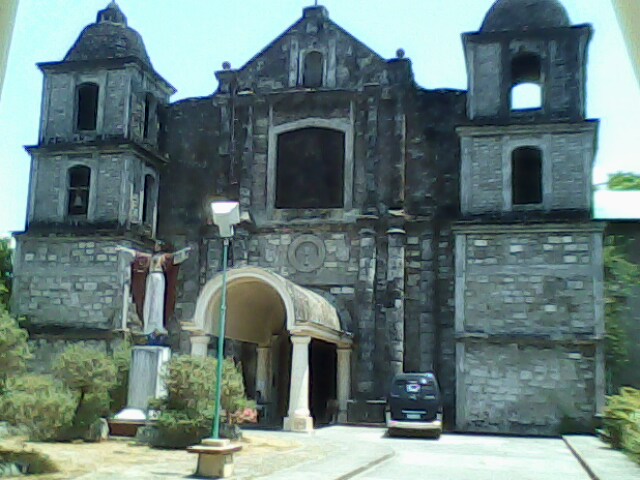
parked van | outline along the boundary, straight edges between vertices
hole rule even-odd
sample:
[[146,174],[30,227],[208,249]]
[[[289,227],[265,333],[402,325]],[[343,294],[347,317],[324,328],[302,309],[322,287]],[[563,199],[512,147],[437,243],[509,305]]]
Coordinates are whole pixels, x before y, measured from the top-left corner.
[[428,433],[438,439],[442,432],[442,402],[440,390],[435,374],[431,372],[424,373],[406,373],[395,375],[387,398],[386,417],[387,432],[390,436],[403,432],[423,432]]

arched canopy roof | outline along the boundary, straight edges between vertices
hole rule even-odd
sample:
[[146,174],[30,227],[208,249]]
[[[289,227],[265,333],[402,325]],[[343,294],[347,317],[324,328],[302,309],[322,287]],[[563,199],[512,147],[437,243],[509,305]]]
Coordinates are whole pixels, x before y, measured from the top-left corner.
[[[227,306],[226,337],[256,344],[268,345],[272,335],[278,334],[285,329],[293,334],[306,335],[335,343],[351,344],[350,336],[342,330],[337,310],[325,298],[278,275],[263,269],[250,267],[229,270],[227,281]],[[222,292],[222,275],[218,275],[205,285],[198,299],[194,319],[194,325],[191,329],[217,336],[219,329],[220,307]]]
[[520,31],[553,28],[570,27],[571,23],[567,12],[558,0],[497,0],[487,13],[481,27],[481,32]]

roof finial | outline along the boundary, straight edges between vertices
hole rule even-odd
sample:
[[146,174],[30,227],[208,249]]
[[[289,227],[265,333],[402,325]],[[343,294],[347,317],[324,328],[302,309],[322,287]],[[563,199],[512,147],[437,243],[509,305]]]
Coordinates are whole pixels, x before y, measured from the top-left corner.
[[315,0],[314,2],[314,6],[317,7],[318,5],[318,0]]
[[127,22],[126,16],[122,12],[115,0],[111,0],[105,9],[98,12],[97,23],[109,23],[117,25],[126,26]]

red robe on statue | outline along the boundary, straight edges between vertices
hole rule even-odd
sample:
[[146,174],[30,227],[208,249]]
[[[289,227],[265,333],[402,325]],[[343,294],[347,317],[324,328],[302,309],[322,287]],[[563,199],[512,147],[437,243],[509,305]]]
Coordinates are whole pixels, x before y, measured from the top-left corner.
[[[144,321],[143,314],[146,289],[146,282],[149,271],[151,258],[147,255],[136,254],[131,266],[131,288],[136,311],[140,319]],[[168,321],[172,316],[174,312],[176,301],[176,296],[177,278],[179,271],[179,264],[174,264],[173,259],[173,254],[165,254],[165,260],[163,263],[163,269],[165,277],[165,283],[164,322],[165,328]]]

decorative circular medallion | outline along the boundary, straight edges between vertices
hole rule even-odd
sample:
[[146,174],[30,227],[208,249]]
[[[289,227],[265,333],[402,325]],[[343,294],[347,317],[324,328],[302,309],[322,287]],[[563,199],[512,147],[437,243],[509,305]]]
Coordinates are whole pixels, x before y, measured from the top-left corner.
[[311,272],[320,268],[323,264],[325,259],[326,253],[324,242],[318,237],[314,235],[301,235],[293,240],[288,250],[288,258],[291,265],[297,270],[301,272]]

